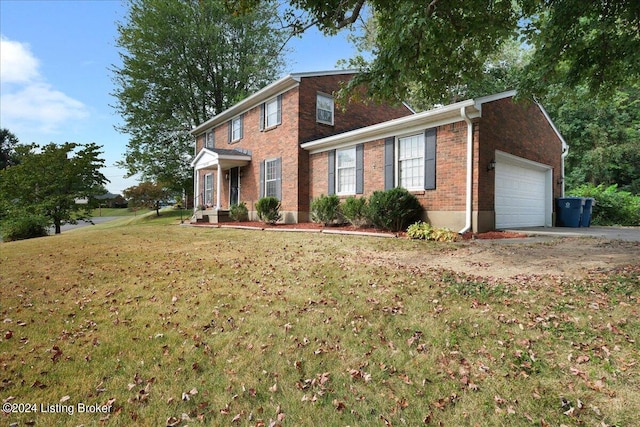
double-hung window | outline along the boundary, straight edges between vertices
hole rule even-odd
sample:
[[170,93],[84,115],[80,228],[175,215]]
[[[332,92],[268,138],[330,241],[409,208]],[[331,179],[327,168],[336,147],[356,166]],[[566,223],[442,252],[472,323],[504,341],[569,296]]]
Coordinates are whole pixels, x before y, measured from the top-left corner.
[[264,183],[265,187],[264,192],[265,197],[277,197],[277,159],[270,160],[266,160],[264,166],[265,170]]
[[339,150],[336,150],[336,155],[337,159],[336,166],[336,193],[340,195],[352,194],[356,194],[356,147]]
[[240,140],[243,136],[243,119],[242,114],[232,119],[229,124],[229,143],[235,142]]
[[398,173],[397,180],[398,186],[411,190],[420,189],[424,189],[425,155],[424,134],[419,134],[408,136],[398,138]]
[[215,131],[211,130],[207,132],[205,136],[205,148],[212,149],[213,149],[215,144],[214,141],[214,132]]
[[260,131],[274,127],[281,124],[282,95],[280,95],[267,101],[261,105]]
[[317,122],[330,125],[334,125],[334,101],[333,97],[323,94],[319,93],[317,94],[316,111],[316,118]]

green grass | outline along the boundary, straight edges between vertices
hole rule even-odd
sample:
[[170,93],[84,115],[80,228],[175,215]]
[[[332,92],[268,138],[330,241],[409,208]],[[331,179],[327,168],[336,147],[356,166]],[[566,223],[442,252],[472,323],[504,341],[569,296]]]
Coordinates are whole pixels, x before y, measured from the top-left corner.
[[[555,277],[536,282],[486,282],[450,272],[423,271],[396,263],[391,266],[370,263],[363,254],[375,251],[392,260],[394,252],[413,252],[421,258],[451,246],[397,239],[180,227],[178,210],[157,218],[153,215],[128,218],[51,237],[0,244],[0,401],[54,405],[63,399],[76,413],[0,414],[0,424],[70,425],[155,426],[185,418],[179,425],[269,425],[272,420],[283,426],[458,425],[498,426],[581,425],[635,425],[640,407],[640,363],[638,306],[640,270],[635,265],[607,279],[604,275],[579,281]],[[109,414],[77,413],[77,404],[113,404]]]

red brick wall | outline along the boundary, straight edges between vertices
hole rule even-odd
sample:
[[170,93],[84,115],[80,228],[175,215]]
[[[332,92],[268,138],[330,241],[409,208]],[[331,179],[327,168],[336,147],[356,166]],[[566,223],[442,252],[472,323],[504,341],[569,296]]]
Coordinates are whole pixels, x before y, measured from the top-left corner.
[[[223,123],[215,129],[215,148],[251,150],[252,161],[242,169],[240,200],[246,202],[250,211],[259,197],[260,163],[266,159],[282,157],[282,211],[308,212],[311,195],[309,189],[310,182],[319,176],[310,163],[308,152],[299,146],[302,142],[393,119],[411,114],[405,106],[390,107],[382,105],[349,104],[347,112],[342,112],[338,106],[334,111],[334,126],[316,123],[316,92],[331,94],[338,90],[340,82],[351,77],[350,74],[302,78],[299,86],[283,94],[282,107],[282,122],[280,126],[264,131],[259,131],[260,111],[259,105],[246,112],[243,121],[243,138],[236,143],[228,144],[228,123]],[[221,208],[228,208],[228,182],[223,177]],[[200,150],[204,144],[204,134],[196,139],[196,149]],[[203,178],[201,178],[198,192],[202,191]]]
[[[458,122],[453,124],[438,127],[437,132],[436,177],[436,189],[413,192],[421,202],[426,210],[464,210],[465,206],[466,182],[466,122]],[[369,196],[375,191],[384,190],[384,140],[377,140],[365,143],[364,150],[364,196]],[[327,193],[328,189],[328,151],[311,155],[311,199]]]
[[480,203],[477,210],[494,210],[494,172],[487,172],[487,166],[495,157],[495,149],[520,157],[547,165],[553,166],[553,197],[559,197],[561,193],[561,163],[562,143],[538,106],[531,103],[515,103],[509,98],[484,104],[482,108],[482,116],[479,129],[479,149],[476,157],[477,161],[476,166],[477,173],[476,180]]
[[362,103],[349,103],[344,111],[341,105],[335,105],[333,126],[316,122],[316,96],[318,92],[331,95],[338,91],[342,82],[348,81],[353,75],[338,75],[302,78],[300,85],[300,139],[301,143],[386,121],[412,114],[410,110],[403,105],[394,106],[372,103],[368,104]]

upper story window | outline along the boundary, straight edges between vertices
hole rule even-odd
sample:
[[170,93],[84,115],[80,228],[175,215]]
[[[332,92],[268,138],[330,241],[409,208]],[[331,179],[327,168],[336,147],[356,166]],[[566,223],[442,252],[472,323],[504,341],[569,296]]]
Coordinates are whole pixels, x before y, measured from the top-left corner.
[[398,186],[405,188],[409,190],[414,189],[424,189],[425,185],[424,172],[425,174],[425,155],[424,134],[419,134],[408,136],[398,138],[398,143],[397,147],[398,151],[398,171],[397,182]]
[[211,130],[207,132],[205,136],[205,148],[213,149],[215,145],[214,138],[214,134],[213,130]]
[[228,142],[230,143],[238,141],[243,138],[243,116],[241,115],[232,119],[229,123],[229,138]]
[[280,95],[267,101],[261,105],[260,126],[260,130],[263,130],[271,128],[281,124],[281,120],[282,114],[281,110],[282,108],[282,95]]
[[325,94],[317,93],[316,112],[316,118],[317,122],[325,124],[334,125],[334,101],[333,97]]

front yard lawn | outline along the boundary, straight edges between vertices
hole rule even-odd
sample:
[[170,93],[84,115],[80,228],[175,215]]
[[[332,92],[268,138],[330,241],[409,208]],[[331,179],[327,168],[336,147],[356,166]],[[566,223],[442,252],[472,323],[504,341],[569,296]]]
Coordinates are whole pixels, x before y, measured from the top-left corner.
[[[640,411],[639,322],[640,267],[633,265],[580,279],[558,276],[516,280],[490,279],[394,261],[396,252],[422,259],[446,251],[456,251],[456,246],[398,239],[181,227],[160,218],[116,227],[90,228],[54,237],[0,244],[0,401],[11,404],[0,415],[0,424],[142,426],[176,425],[303,426],[400,426],[404,425],[487,426],[591,426],[634,426]],[[373,251],[389,262],[369,261]]]

